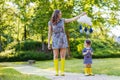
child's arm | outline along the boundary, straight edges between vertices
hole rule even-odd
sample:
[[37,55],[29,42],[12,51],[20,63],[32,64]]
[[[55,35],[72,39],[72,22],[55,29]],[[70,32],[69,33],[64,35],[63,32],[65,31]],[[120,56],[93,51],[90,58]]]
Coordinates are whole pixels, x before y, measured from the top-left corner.
[[93,54],[93,50],[92,47],[90,51],[92,52],[90,52],[92,56]]
[[85,50],[81,51],[83,52],[83,56],[84,55],[88,54],[88,50],[83,49]]
[[83,55],[86,55],[87,53],[88,52],[84,52]]

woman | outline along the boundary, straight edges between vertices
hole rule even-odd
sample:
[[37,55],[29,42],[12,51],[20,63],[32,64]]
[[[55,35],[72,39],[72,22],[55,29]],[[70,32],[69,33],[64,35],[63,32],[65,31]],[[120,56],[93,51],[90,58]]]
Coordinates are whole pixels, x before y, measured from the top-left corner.
[[48,23],[49,28],[48,31],[49,29],[48,34],[48,49],[51,49],[50,43],[51,37],[52,35],[52,46],[54,58],[54,65],[56,72],[56,76],[58,76],[58,71],[59,73],[58,68],[58,55],[60,52],[61,62],[61,67],[60,72],[61,70],[61,76],[64,76],[64,67],[65,59],[66,49],[68,46],[67,38],[65,32],[64,27],[64,23],[68,23],[76,20],[87,13],[84,12],[81,14],[75,17],[68,19],[66,19],[62,18],[62,14],[60,10],[55,10],[52,15],[51,19]]

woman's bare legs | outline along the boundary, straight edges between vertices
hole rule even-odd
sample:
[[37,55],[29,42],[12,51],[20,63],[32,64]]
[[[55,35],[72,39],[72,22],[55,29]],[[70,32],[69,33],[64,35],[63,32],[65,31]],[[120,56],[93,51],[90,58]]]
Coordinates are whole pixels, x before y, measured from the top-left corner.
[[58,59],[59,49],[53,49],[54,59],[54,67],[56,72],[56,76],[58,76]]

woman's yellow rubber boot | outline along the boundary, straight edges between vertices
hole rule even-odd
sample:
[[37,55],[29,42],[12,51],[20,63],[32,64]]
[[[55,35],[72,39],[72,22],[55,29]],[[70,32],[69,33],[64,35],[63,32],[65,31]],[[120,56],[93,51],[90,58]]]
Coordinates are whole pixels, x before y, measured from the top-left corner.
[[58,59],[54,59],[54,67],[56,72],[55,76],[58,76]]
[[65,63],[65,59],[61,59],[61,76],[64,76],[64,71]]

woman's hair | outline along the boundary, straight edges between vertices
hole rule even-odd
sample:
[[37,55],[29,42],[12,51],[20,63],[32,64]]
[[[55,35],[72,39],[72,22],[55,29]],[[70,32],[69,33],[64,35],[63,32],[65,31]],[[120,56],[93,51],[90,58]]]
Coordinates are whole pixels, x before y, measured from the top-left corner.
[[51,20],[51,22],[55,25],[56,25],[59,19],[59,15],[61,11],[59,10],[55,10],[52,15]]
[[85,42],[87,45],[91,45],[91,41],[90,40],[86,40]]

